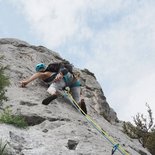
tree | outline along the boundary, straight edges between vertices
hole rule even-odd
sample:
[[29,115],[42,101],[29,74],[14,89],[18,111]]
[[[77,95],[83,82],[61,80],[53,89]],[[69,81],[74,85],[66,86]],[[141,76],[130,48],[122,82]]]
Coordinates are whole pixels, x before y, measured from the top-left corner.
[[152,155],[155,154],[155,131],[153,132],[151,132],[150,135],[147,140],[146,144],[146,148],[148,148],[148,149]]
[[133,118],[135,125],[133,125],[133,124],[129,122],[125,122],[123,126],[124,132],[131,138],[135,138],[139,140],[139,141],[142,145],[144,147],[148,148],[149,151],[153,154],[155,154],[155,126],[153,121],[152,112],[152,111],[149,105],[146,103],[147,110],[148,114],[148,117],[144,117],[144,115],[139,113]]

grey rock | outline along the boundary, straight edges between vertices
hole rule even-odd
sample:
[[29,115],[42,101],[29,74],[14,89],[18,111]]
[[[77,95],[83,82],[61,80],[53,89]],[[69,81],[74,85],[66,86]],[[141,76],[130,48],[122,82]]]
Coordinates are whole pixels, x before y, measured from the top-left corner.
[[[11,125],[4,124],[0,124],[0,139],[8,141],[11,152],[12,155],[103,155],[107,155],[111,154],[112,146],[85,118],[85,117],[76,110],[67,99],[61,97],[53,101],[47,106],[41,104],[42,100],[48,96],[46,84],[38,80],[32,82],[25,88],[19,87],[19,81],[24,79],[27,77],[32,75],[35,71],[34,67],[36,64],[41,62],[47,64],[51,62],[62,61],[66,61],[58,55],[59,54],[42,46],[35,46],[19,40],[10,38],[0,39],[0,55],[4,55],[4,59],[0,61],[3,66],[10,66],[6,71],[6,75],[10,78],[11,85],[7,89],[6,95],[8,96],[9,100],[3,103],[3,107],[1,107],[1,112],[6,106],[10,106],[13,113],[22,115],[28,123],[28,128],[24,129],[20,129]],[[136,140],[131,139],[122,132],[122,126],[116,122],[118,120],[116,112],[108,105],[106,98],[100,85],[96,79],[94,74],[87,70],[81,70],[75,67],[73,68],[81,72],[82,90],[86,104],[88,113],[93,119],[105,131],[131,155],[140,155],[139,151],[144,153],[142,154],[151,155],[148,151],[142,147],[140,143]],[[117,150],[115,155],[121,154]]]

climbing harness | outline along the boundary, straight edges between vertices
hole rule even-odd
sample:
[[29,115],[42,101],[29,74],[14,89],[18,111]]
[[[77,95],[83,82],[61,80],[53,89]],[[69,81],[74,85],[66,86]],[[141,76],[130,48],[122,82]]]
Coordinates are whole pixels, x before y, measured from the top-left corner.
[[100,133],[101,133],[102,137],[103,135],[105,139],[110,142],[113,146],[111,155],[115,155],[114,154],[116,151],[117,150],[123,155],[128,155],[130,154],[126,152],[119,144],[114,142],[114,140],[105,132],[107,131],[105,131],[94,121],[92,119],[89,115],[85,113],[74,99],[70,93],[68,88],[67,90],[61,91],[59,91],[59,94],[70,100],[70,101],[75,108],[82,114],[83,114],[83,115],[90,124]]

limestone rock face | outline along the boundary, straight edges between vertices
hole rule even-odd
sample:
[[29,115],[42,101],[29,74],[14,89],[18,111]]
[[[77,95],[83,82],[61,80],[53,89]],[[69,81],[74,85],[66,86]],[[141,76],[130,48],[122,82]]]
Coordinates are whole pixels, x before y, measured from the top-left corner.
[[[4,59],[0,61],[3,66],[9,66],[5,73],[9,77],[11,84],[7,89],[7,93],[8,101],[4,103],[2,108],[9,106],[13,113],[23,115],[30,126],[26,129],[20,129],[10,125],[0,124],[0,139],[8,141],[8,146],[10,149],[10,155],[107,155],[111,154],[112,146],[89,122],[77,111],[67,99],[60,97],[47,106],[41,104],[42,100],[48,96],[47,90],[48,86],[43,82],[39,80],[36,80],[28,84],[26,88],[19,87],[19,81],[20,81],[32,75],[35,71],[35,65],[41,62],[47,65],[52,62],[56,62],[65,61],[59,54],[42,46],[34,46],[20,40],[10,38],[0,39],[0,55],[4,55]],[[86,69],[82,70],[78,69],[75,65],[75,70],[79,70],[81,72],[82,92],[86,103],[88,114],[118,143],[127,151],[132,155],[139,155],[142,153],[147,155],[151,155],[141,146],[137,140],[132,140],[121,131],[122,129],[117,122],[118,120],[116,112],[109,106],[100,85],[97,81],[93,73],[92,73]],[[119,155],[118,151],[114,154]]]

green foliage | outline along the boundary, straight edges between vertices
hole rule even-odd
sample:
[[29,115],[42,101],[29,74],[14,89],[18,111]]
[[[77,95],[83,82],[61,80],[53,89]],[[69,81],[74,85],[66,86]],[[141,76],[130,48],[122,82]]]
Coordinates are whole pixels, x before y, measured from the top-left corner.
[[148,116],[148,118],[144,117],[144,115],[143,114],[139,114],[139,113],[134,117],[134,121],[135,125],[133,125],[133,124],[129,122],[125,122],[123,126],[124,132],[125,133],[131,138],[135,138],[139,140],[139,141],[142,145],[144,147],[148,148],[149,151],[153,154],[155,154],[155,127],[153,122],[152,111],[149,106],[150,105],[146,104],[147,108]]
[[7,155],[8,154],[7,152],[6,145],[7,147],[7,142],[5,143],[2,142],[2,138],[0,141],[0,155]]
[[[3,67],[0,63],[0,105],[2,105],[2,101],[5,100],[7,100],[7,97],[5,95],[6,90],[5,87],[9,85],[9,81],[8,76],[7,78],[4,74],[4,72],[7,67]],[[1,55],[0,60],[4,58],[2,57]]]
[[2,123],[11,124],[17,127],[22,128],[26,128],[28,125],[23,117],[18,115],[13,115],[11,111],[11,109],[10,111],[7,107],[0,116],[0,122]]
[[150,133],[150,135],[147,140],[146,145],[146,146],[150,152],[151,154],[155,154],[155,132],[151,132],[153,133]]
[[153,122],[152,111],[147,103],[146,104],[148,115],[148,120],[146,117],[145,118],[143,114],[139,114],[139,113],[134,117],[134,121],[136,125],[138,128],[139,129],[145,132],[148,132],[153,129]]
[[124,134],[125,132],[130,138],[134,139],[138,139],[138,137],[136,133],[136,128],[133,124],[132,126],[132,123],[128,122],[124,122],[123,127]]

